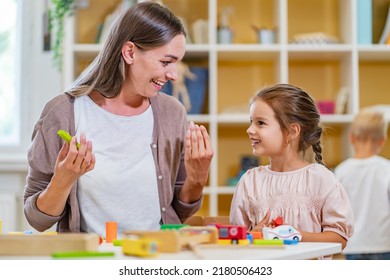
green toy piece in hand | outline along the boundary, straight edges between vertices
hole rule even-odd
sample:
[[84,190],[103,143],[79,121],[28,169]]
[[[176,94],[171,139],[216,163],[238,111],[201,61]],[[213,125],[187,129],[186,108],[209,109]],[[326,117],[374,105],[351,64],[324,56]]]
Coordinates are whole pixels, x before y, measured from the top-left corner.
[[[58,130],[57,133],[59,136],[69,144],[71,141],[72,137],[69,133],[64,130]],[[80,146],[80,145],[77,141],[76,146],[78,150]]]

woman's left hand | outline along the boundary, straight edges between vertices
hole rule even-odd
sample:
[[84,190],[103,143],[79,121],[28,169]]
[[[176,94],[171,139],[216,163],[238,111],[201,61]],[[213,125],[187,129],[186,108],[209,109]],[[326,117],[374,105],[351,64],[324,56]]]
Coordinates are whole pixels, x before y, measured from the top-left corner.
[[207,181],[211,162],[214,153],[212,147],[210,138],[208,133],[206,129],[203,125],[197,125],[190,121],[186,136],[185,159],[185,166],[187,175],[186,184],[191,190],[192,195],[189,195],[194,198],[202,194],[203,188]]

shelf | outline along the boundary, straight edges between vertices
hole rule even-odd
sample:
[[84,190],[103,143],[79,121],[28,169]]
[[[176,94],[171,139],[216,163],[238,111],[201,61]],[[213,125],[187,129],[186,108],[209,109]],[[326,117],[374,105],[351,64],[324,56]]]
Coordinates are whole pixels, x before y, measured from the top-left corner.
[[360,46],[358,47],[358,51],[359,61],[368,61],[375,62],[373,61],[384,62],[390,62],[390,45],[373,45],[369,47],[365,46],[364,47]]
[[[386,94],[390,75],[390,46],[374,44],[370,45],[357,45],[357,5],[355,0],[245,0],[245,6],[242,1],[232,0],[163,0],[164,4],[186,22],[189,36],[194,40],[192,25],[196,20],[202,19],[208,22],[208,38],[200,44],[188,44],[184,61],[191,66],[200,66],[209,68],[209,76],[206,99],[205,110],[202,114],[188,114],[189,120],[205,125],[209,132],[215,152],[210,171],[208,185],[205,189],[205,199],[201,213],[211,216],[228,214],[230,201],[235,188],[227,185],[228,179],[236,175],[240,168],[240,158],[245,155],[252,155],[252,149],[246,131],[250,123],[249,112],[249,101],[260,88],[266,85],[277,83],[290,83],[302,87],[311,94],[316,101],[326,100],[335,101],[341,88],[346,88],[349,93],[346,114],[321,114],[321,122],[326,130],[321,141],[323,148],[323,156],[326,164],[333,167],[352,154],[348,140],[348,128],[358,110],[363,107],[379,104],[390,104],[390,95]],[[78,11],[68,25],[66,34],[69,48],[65,50],[64,84],[70,83],[97,54],[101,50],[102,44],[91,44],[96,36],[97,25],[121,0],[105,2],[90,0],[90,9]],[[338,38],[340,42],[333,44],[290,44],[291,39],[300,34],[319,32]],[[231,7],[232,11],[229,17],[229,24],[234,33],[232,44],[218,44],[217,34],[221,13],[225,7]],[[271,44],[260,44],[253,26],[268,28],[275,32],[275,42]],[[381,23],[385,15],[378,12],[386,1],[373,1],[373,25],[375,35],[379,33],[376,15]],[[390,155],[390,144],[386,144],[383,154]],[[262,164],[267,164],[267,159],[260,158]]]
[[349,124],[352,122],[354,115],[348,114],[348,115],[330,114],[322,114],[321,117],[321,123],[334,124]]
[[339,59],[351,54],[352,48],[350,45],[343,45],[340,44],[336,45],[332,45],[320,46],[312,45],[308,46],[294,45],[287,46],[288,56],[290,60],[318,60],[325,61]]
[[206,123],[210,122],[210,116],[208,115],[192,114],[188,114],[188,119],[193,121],[197,123]]

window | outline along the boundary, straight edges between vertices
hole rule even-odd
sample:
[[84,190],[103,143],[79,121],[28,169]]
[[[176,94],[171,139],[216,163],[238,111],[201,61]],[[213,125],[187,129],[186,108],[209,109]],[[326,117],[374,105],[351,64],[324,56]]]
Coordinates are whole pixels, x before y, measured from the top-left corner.
[[16,32],[17,4],[17,0],[1,0],[0,21],[0,146],[18,145],[20,142],[20,131],[19,94],[17,88],[17,78],[16,59],[17,55]]

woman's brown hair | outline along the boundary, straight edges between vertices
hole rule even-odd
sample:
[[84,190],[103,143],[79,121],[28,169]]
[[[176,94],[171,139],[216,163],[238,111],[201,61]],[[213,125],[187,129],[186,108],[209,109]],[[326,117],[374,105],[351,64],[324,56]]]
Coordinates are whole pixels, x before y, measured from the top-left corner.
[[164,45],[168,43],[176,36],[181,34],[186,35],[183,25],[177,17],[167,8],[155,2],[142,2],[132,6],[128,9],[114,22],[109,34],[99,54],[94,60],[81,74],[67,92],[73,96],[87,95],[93,90],[97,90],[103,95],[108,98],[114,98],[119,94],[125,79],[125,75],[128,67],[123,59],[121,51],[123,45],[128,41],[132,41],[140,50],[150,50]]

